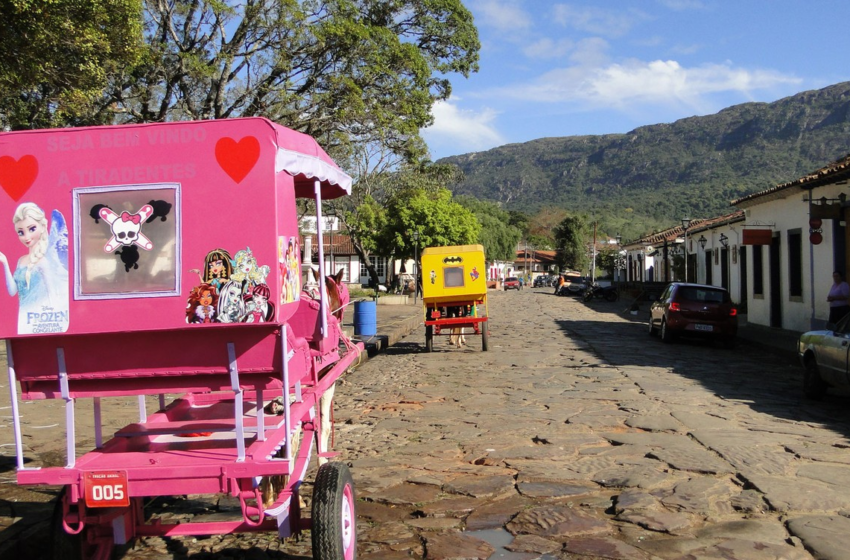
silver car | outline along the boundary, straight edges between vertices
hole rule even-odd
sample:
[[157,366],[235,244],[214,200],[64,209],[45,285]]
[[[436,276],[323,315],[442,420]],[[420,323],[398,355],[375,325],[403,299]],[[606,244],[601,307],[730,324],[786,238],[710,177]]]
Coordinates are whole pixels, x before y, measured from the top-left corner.
[[850,387],[850,371],[848,371],[848,358],[850,358],[850,315],[846,315],[832,329],[811,331],[801,334],[798,345],[798,351],[801,362],[805,370],[803,387],[805,396],[816,400],[822,398],[829,387],[839,387],[846,388]]

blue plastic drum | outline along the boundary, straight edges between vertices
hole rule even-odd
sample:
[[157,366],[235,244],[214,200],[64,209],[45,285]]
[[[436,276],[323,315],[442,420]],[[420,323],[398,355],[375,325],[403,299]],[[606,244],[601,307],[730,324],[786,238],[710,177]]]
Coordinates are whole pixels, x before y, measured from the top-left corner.
[[373,336],[377,334],[376,305],[376,301],[363,301],[354,303],[354,331],[355,335],[364,336]]

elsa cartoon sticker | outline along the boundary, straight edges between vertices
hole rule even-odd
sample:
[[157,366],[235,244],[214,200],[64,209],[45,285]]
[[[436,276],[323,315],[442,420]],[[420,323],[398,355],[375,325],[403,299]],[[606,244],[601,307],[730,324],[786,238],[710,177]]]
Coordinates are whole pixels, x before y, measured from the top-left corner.
[[26,202],[18,206],[12,219],[18,238],[28,251],[20,257],[12,274],[6,255],[0,251],[0,261],[3,265],[7,290],[10,296],[19,296],[18,334],[27,334],[67,332],[69,324],[68,232],[64,216],[57,210],[53,210],[49,229],[47,215],[37,204]]

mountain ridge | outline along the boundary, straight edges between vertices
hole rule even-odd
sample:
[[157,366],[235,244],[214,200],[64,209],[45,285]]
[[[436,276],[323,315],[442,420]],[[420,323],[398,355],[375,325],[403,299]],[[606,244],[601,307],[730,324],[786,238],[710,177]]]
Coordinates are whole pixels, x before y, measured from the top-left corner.
[[673,122],[641,126],[625,133],[543,138],[440,159],[440,163],[456,163],[466,175],[462,183],[450,186],[453,192],[501,203],[505,209],[532,212],[544,207],[561,207],[575,213],[584,213],[612,228],[631,228],[634,234],[677,221],[687,215],[706,218],[731,212],[730,201],[798,178],[850,154],[850,81],[815,90],[809,90],[771,102],[749,102],[728,107],[711,115],[686,117]]

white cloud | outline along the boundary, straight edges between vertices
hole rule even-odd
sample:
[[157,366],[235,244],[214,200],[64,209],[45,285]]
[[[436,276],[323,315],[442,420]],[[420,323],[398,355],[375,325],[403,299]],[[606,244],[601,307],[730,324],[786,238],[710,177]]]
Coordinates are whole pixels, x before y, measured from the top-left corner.
[[531,27],[532,23],[531,17],[524,11],[519,3],[513,0],[477,0],[472,3],[476,17],[476,25],[486,25],[500,30],[507,31],[515,30],[519,28],[524,29]]
[[503,95],[529,101],[537,101],[559,103],[576,103],[587,106],[626,109],[638,104],[665,104],[674,103],[700,109],[708,105],[708,95],[733,92],[748,95],[755,90],[766,89],[787,84],[798,84],[802,81],[796,77],[769,70],[751,70],[733,67],[731,63],[702,65],[698,67],[687,68],[672,60],[657,60],[652,62],[634,61],[602,67],[576,66],[553,70],[543,75],[532,84],[517,84],[500,90]]
[[535,42],[524,47],[523,52],[527,57],[535,59],[545,59],[558,58],[562,57],[572,49],[574,44],[570,39],[562,39],[555,41],[549,38],[542,38]]
[[645,20],[649,17],[637,10],[631,9],[626,11],[620,10],[609,10],[593,7],[582,7],[569,4],[556,4],[553,8],[554,21],[563,25],[577,30],[610,37],[617,37],[625,35],[635,25]]
[[596,37],[594,38],[584,39],[578,43],[570,57],[571,61],[579,65],[589,67],[601,67],[609,63],[609,58],[608,53],[609,47],[608,42],[601,38]]
[[504,139],[493,125],[497,115],[495,110],[488,108],[484,108],[479,111],[462,110],[452,101],[436,102],[432,109],[432,114],[434,118],[434,124],[422,131],[423,135],[429,143],[452,144],[458,147],[455,153],[474,151],[485,149],[505,143]]
[[675,11],[681,11],[695,9],[701,9],[705,8],[704,3],[699,0],[658,0],[659,3]]

